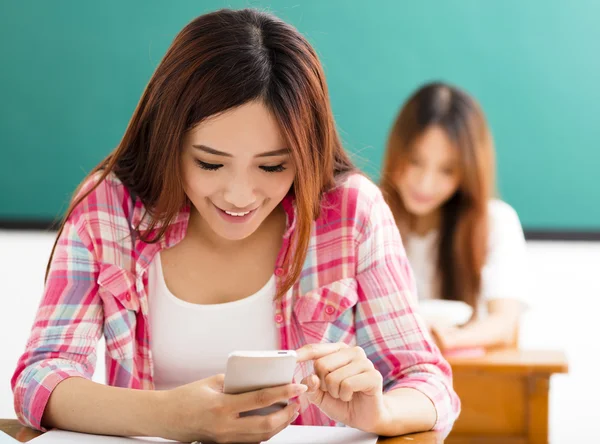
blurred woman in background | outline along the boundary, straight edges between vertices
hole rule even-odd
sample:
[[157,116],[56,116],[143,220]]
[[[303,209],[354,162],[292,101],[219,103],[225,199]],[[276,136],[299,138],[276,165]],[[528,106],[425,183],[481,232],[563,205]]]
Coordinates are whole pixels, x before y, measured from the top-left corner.
[[484,115],[476,100],[460,89],[444,83],[431,83],[422,87],[411,96],[402,108],[391,130],[384,160],[381,186],[400,230],[416,277],[419,298],[434,337],[443,351],[504,346],[515,343],[525,290],[524,275],[525,239],[517,214],[508,204],[494,198],[495,169],[493,141]]

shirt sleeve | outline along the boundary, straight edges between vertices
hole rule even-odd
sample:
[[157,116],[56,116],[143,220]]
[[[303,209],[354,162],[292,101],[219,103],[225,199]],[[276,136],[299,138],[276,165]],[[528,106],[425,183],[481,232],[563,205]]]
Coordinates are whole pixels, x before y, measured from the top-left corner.
[[426,395],[434,405],[438,416],[433,430],[447,430],[454,422],[460,412],[460,401],[453,388],[451,368],[431,339],[425,323],[417,312],[416,290],[412,273],[396,226],[390,210],[380,193],[376,193],[368,207],[358,218],[363,228],[357,238],[357,276],[359,299],[356,309],[356,328],[357,344],[362,347],[383,377],[385,392],[404,387],[415,389]]
[[481,296],[482,300],[489,301],[495,299],[515,299],[523,302],[523,308],[527,307],[526,299],[528,291],[527,273],[526,243],[518,215],[512,207],[502,201],[491,201],[490,206],[490,227],[488,243],[488,250],[486,262],[482,271],[482,279]]
[[76,224],[68,220],[59,238],[42,298],[25,351],[19,360],[11,382],[14,398],[15,411],[22,424],[42,431],[41,421],[48,400],[55,387],[66,378],[73,377],[92,378],[96,360],[96,345],[102,333],[103,312],[97,289],[97,266],[92,251],[89,237],[85,231],[78,229]]

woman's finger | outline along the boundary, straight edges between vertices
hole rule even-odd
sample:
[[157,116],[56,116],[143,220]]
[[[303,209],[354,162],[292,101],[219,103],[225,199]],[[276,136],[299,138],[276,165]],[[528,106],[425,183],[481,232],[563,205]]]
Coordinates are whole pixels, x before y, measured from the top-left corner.
[[283,409],[265,416],[252,416],[242,417],[235,420],[235,431],[237,436],[246,441],[262,442],[268,440],[291,424],[296,418],[299,411],[299,405],[296,403],[291,403]]
[[345,402],[351,402],[354,393],[365,393],[366,395],[373,396],[381,392],[382,388],[382,375],[375,369],[353,376],[342,381],[340,385],[339,399]]
[[361,347],[356,346],[356,347],[342,349],[337,352],[328,355],[318,359],[314,363],[315,374],[318,376],[321,381],[320,389],[324,391],[328,391],[327,376],[331,373],[353,362],[362,361],[369,361],[364,351]]
[[286,385],[258,390],[250,392],[238,394],[230,394],[226,395],[226,401],[233,413],[241,413],[270,406],[280,402],[285,402],[302,394],[309,388],[305,385],[301,384],[290,384]]
[[326,383],[327,391],[333,398],[338,399],[340,398],[341,385],[345,380],[360,374],[373,370],[373,364],[367,360],[361,360],[359,361],[355,361],[328,374],[325,379]]
[[302,347],[296,351],[297,357],[297,362],[299,363],[311,360],[315,360],[336,352],[342,349],[350,347],[344,343],[316,343],[314,344],[308,344]]
[[310,375],[302,380],[302,383],[306,385],[308,389],[305,395],[310,402],[315,405],[320,406],[323,400],[325,395],[324,391],[320,390],[320,382],[319,378],[315,375]]

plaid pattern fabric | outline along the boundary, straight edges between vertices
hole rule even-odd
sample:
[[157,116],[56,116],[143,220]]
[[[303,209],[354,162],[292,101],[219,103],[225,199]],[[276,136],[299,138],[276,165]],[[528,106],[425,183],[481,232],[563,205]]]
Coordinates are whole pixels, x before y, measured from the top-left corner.
[[[431,340],[426,327],[415,311],[417,302],[412,273],[394,220],[377,187],[362,175],[354,174],[344,179],[336,188],[324,195],[321,215],[313,224],[307,257],[300,278],[284,297],[276,301],[274,321],[278,327],[281,349],[296,349],[308,343],[343,341],[348,344],[361,346],[384,378],[384,391],[406,386],[418,390],[430,398],[437,410],[436,430],[446,430],[458,416],[461,404],[452,387],[451,369]],[[163,240],[155,244],[146,243],[135,237],[133,228],[139,224],[142,230],[148,227],[142,202],[132,197],[117,177],[111,174],[78,206],[68,220],[59,240],[46,285],[29,340],[11,381],[16,414],[23,424],[38,429],[48,398],[58,383],[71,376],[92,377],[96,362],[95,346],[103,333],[106,341],[107,384],[114,386],[139,389],[153,389],[153,370],[148,319],[147,269],[156,253],[177,243],[185,236],[190,209],[185,207],[168,229]],[[295,228],[295,208],[292,196],[287,196],[282,203],[287,215],[287,228],[274,272],[280,284],[286,272],[283,266],[286,254],[294,254],[290,240]],[[336,425],[313,405],[302,405],[296,424],[315,425]],[[295,377],[297,382],[312,372],[312,363],[299,364]],[[95,182],[90,181],[82,192]]]

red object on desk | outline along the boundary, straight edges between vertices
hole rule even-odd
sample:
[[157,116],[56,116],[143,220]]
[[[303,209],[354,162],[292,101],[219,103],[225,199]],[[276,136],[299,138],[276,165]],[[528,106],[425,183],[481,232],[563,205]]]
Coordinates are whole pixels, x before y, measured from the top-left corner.
[[485,348],[481,347],[475,347],[471,348],[460,348],[444,351],[444,357],[449,358],[474,358],[484,356],[486,352]]

